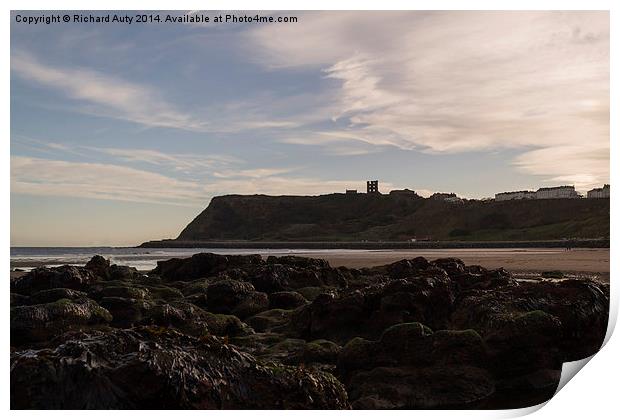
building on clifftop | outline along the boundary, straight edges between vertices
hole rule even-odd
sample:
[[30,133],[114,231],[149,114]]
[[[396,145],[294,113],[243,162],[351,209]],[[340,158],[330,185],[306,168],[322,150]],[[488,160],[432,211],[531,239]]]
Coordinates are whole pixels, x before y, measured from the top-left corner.
[[548,199],[571,198],[579,198],[581,197],[576,191],[574,186],[559,186],[557,187],[547,187],[539,188],[536,192],[536,199]]
[[374,180],[370,181],[367,181],[367,193],[370,194],[375,194],[379,193],[378,186],[378,180]]
[[504,192],[495,194],[495,200],[498,201],[516,200],[527,199],[536,199],[536,192],[532,191],[522,190],[524,191],[520,191]]
[[605,185],[601,188],[595,188],[587,192],[587,198],[610,198],[610,184],[603,184]]

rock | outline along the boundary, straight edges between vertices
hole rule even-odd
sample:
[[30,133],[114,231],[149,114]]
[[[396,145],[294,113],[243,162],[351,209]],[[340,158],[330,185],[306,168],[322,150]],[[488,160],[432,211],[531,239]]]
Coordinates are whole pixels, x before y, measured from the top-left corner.
[[277,264],[294,267],[305,269],[318,270],[327,268],[331,268],[327,260],[323,259],[319,259],[303,257],[291,255],[286,255],[284,256],[269,256],[266,261],[267,264]]
[[457,409],[474,408],[492,395],[495,390],[493,380],[487,371],[475,367],[454,365],[413,368],[409,367],[382,367],[360,373],[354,376],[348,388],[351,402],[354,409]]
[[295,290],[308,287],[326,287],[330,286],[341,287],[346,287],[347,283],[347,273],[341,269],[335,268],[330,268],[326,261],[299,257],[295,257],[291,260],[295,263],[291,265],[286,265],[289,257],[268,257],[268,264],[256,268],[247,279],[255,286],[256,290],[270,293]]
[[229,269],[245,268],[252,268],[263,263],[262,259],[260,255],[221,255],[209,253],[198,253],[189,258],[174,258],[169,260],[157,262],[157,267],[151,272],[169,281],[184,280],[184,281],[206,277],[214,276]]
[[439,267],[444,270],[445,270],[449,277],[452,278],[457,277],[461,275],[465,272],[466,267],[463,261],[457,258],[440,258],[432,261],[432,265]]
[[138,270],[132,267],[126,266],[121,266],[114,264],[110,266],[108,271],[110,280],[133,280],[138,279],[141,275]]
[[308,302],[304,296],[297,292],[276,292],[269,295],[269,307],[272,309],[294,309],[300,306],[307,304]]
[[394,279],[399,279],[406,278],[412,276],[418,275],[421,271],[427,269],[431,264],[423,257],[417,257],[413,259],[404,259],[385,266],[385,269],[389,276]]
[[[243,320],[255,314],[263,312],[269,308],[269,301],[267,293],[253,292],[243,298],[238,305],[237,305],[232,309],[231,314],[236,316]],[[207,302],[209,298],[207,295]]]
[[541,311],[558,319],[560,324],[553,323],[560,331],[555,345],[560,349],[563,361],[578,360],[594,354],[601,346],[607,329],[609,298],[597,283],[587,280],[566,280],[558,282],[523,283],[516,286],[508,286],[490,290],[470,290],[462,295],[452,315],[450,325],[452,329],[472,328],[478,331],[485,337],[513,324],[516,318],[533,311]]
[[209,334],[209,323],[207,319],[207,315],[205,311],[192,304],[180,301],[174,301],[176,302],[157,304],[149,307],[142,320],[142,325],[155,325],[169,328],[172,327],[188,335],[199,337],[205,336]]
[[340,352],[337,363],[338,371],[348,390],[354,408],[411,408],[466,407],[488,398],[495,390],[493,377],[484,367],[486,359],[486,350],[481,337],[474,331],[439,331],[435,333],[420,323],[398,324],[386,329],[379,341],[371,341],[360,338],[352,339]]
[[[225,256],[199,253],[191,258],[165,261],[146,276],[129,267],[111,265],[101,257],[95,257],[84,267],[42,268],[11,281],[12,406],[38,408],[348,408],[344,385],[354,408],[515,408],[539,403],[553,396],[563,362],[590,356],[599,349],[607,328],[609,308],[609,286],[583,279],[533,282],[516,281],[505,269],[489,270],[448,257],[430,262],[423,258],[406,259],[385,266],[355,270],[330,267],[325,260],[290,257]],[[325,372],[336,373],[341,383]]]
[[340,409],[348,407],[347,395],[342,385],[330,374],[258,361],[253,357],[210,337],[196,339],[171,330],[141,328],[106,332],[75,334],[56,348],[12,353],[11,359],[11,409],[272,409]]
[[110,278],[109,272],[110,266],[110,261],[99,255],[95,255],[87,262],[84,268],[93,272],[97,276],[101,277],[102,279],[106,280]]
[[218,336],[233,337],[243,337],[254,333],[252,328],[239,320],[236,316],[232,315],[215,314],[207,312],[203,315],[203,319],[206,323],[210,333]]
[[268,347],[264,350],[255,354],[263,360],[276,361],[288,365],[296,366],[300,364],[302,358],[306,343],[304,340],[288,338],[285,338]]
[[305,344],[302,356],[302,360],[306,363],[336,364],[340,352],[342,348],[337,344],[327,340],[319,339]]
[[269,264],[257,268],[248,280],[252,283],[256,290],[267,293],[271,293],[290,290],[289,283],[288,281],[291,275],[294,271],[292,268],[284,266],[280,264]]
[[306,299],[310,302],[315,301],[316,297],[323,293],[328,289],[321,287],[304,287],[296,290],[296,292],[303,296]]
[[496,376],[500,378],[512,378],[543,370],[561,370],[562,362],[559,352],[559,338],[561,334],[561,323],[558,318],[542,311],[538,310],[518,315],[505,321],[502,326],[488,334],[485,341],[490,350],[492,369]]
[[127,328],[139,325],[141,324],[143,319],[150,308],[156,304],[151,301],[124,297],[104,297],[99,302],[102,307],[109,311],[113,318],[111,322],[111,325],[117,328]]
[[323,338],[342,344],[356,336],[375,339],[389,326],[409,322],[421,322],[435,329],[442,329],[446,328],[456,296],[455,286],[443,271],[432,277],[423,276],[390,281],[356,290],[338,296],[320,295],[310,304],[300,308],[294,312],[290,326],[292,334],[307,340]]
[[120,297],[136,299],[142,299],[142,300],[150,298],[150,294],[148,290],[144,288],[139,287],[127,286],[113,286],[109,287],[105,287],[101,292],[102,297]]
[[67,288],[77,290],[85,290],[96,281],[96,276],[89,270],[79,267],[65,265],[65,266],[50,268],[36,268],[11,283],[11,291],[18,294],[30,295],[39,291],[58,288]]
[[345,377],[358,370],[369,370],[374,367],[385,366],[412,366],[449,365],[463,365],[484,366],[486,358],[486,349],[482,339],[474,330],[456,331],[439,331],[435,333],[420,323],[408,323],[393,326],[387,329],[378,341],[370,341],[358,337],[347,343],[340,353],[338,361],[338,369]]
[[86,293],[71,289],[63,288],[57,288],[53,289],[49,289],[40,291],[33,294],[30,298],[31,304],[39,304],[55,302],[61,299],[67,299],[72,300],[74,299],[87,297]]
[[200,280],[190,282],[185,284],[179,288],[185,297],[193,295],[202,294],[206,296],[207,291],[209,283],[204,279],[198,279]]
[[30,303],[30,297],[28,296],[23,295],[15,293],[10,293],[10,307],[17,306],[29,305]]
[[218,313],[235,315],[242,319],[266,310],[269,306],[268,294],[256,292],[251,283],[234,280],[221,280],[209,285],[207,291],[207,306],[211,312]]
[[556,270],[552,271],[545,271],[541,273],[541,277],[545,278],[560,279],[564,278],[565,276],[563,272]]
[[108,324],[112,319],[111,314],[92,300],[85,298],[78,298],[74,300],[63,299],[50,303],[28,306],[20,306],[11,308],[10,318],[11,332],[11,345],[20,345],[25,343],[42,342],[67,331],[74,330],[79,330],[86,327],[94,327]]
[[243,351],[251,354],[255,356],[259,356],[265,354],[268,348],[276,344],[285,340],[286,338],[283,334],[275,333],[256,333],[240,336],[230,337],[229,342]]
[[143,284],[142,286],[147,290],[153,300],[171,301],[174,300],[183,299],[183,293],[177,289],[165,286],[159,285],[147,285]]
[[276,309],[273,309],[253,315],[244,321],[256,331],[261,332],[274,332],[281,331],[289,323],[292,314],[292,310]]

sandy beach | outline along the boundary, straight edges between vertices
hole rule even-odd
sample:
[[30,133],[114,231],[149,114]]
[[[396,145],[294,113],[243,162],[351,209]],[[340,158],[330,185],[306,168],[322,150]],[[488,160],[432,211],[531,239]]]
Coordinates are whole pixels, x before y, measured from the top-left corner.
[[608,282],[610,269],[610,249],[575,249],[567,250],[556,248],[548,249],[454,249],[432,250],[388,250],[333,253],[322,255],[314,253],[298,255],[324,258],[328,260],[332,266],[344,266],[352,268],[368,267],[386,264],[403,259],[422,256],[428,259],[433,259],[447,257],[454,257],[462,259],[467,265],[480,265],[490,269],[502,267],[516,273],[536,273],[547,271],[557,270],[568,273],[590,275],[597,274],[600,281]]

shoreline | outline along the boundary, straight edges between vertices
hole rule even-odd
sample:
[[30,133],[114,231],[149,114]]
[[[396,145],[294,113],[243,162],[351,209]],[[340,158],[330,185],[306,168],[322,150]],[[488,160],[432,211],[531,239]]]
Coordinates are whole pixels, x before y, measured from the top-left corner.
[[[560,271],[568,273],[588,275],[598,274],[604,282],[609,282],[610,264],[610,250],[602,248],[577,248],[569,250],[553,248],[490,249],[431,249],[397,250],[330,250],[319,251],[298,249],[286,252],[261,249],[255,251],[247,249],[245,254],[258,254],[265,258],[271,255],[293,255],[305,257],[326,259],[332,267],[344,266],[350,268],[370,267],[388,264],[396,261],[422,256],[430,260],[448,257],[455,257],[461,259],[468,265],[479,265],[490,268],[503,268],[516,273],[530,274],[545,271]],[[186,257],[199,252],[212,252],[230,255],[236,254],[235,249],[201,250],[189,248],[186,253],[175,252],[170,254],[140,254],[111,256],[115,263],[132,266],[145,271],[155,267],[156,262],[173,258]],[[25,258],[13,257],[10,264],[11,269],[19,269],[43,266],[72,265],[83,265],[93,255],[89,255],[86,260],[82,257],[73,257]]]
[[425,240],[415,241],[276,241],[222,241],[212,240],[200,241],[162,240],[146,241],[135,248],[211,248],[234,249],[288,249],[292,248],[313,249],[368,249],[372,250],[381,249],[395,250],[418,249],[452,249],[485,248],[491,249],[502,248],[610,248],[610,239],[560,239],[554,240],[510,241],[429,241]]

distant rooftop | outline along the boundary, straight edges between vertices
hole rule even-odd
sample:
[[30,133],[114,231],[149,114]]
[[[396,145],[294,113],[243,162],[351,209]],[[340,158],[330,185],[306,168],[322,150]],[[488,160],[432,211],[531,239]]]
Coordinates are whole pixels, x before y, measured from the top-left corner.
[[537,190],[540,191],[546,191],[551,190],[564,189],[568,188],[570,189],[574,189],[574,186],[571,186],[567,185],[565,186],[547,187],[542,187]]

